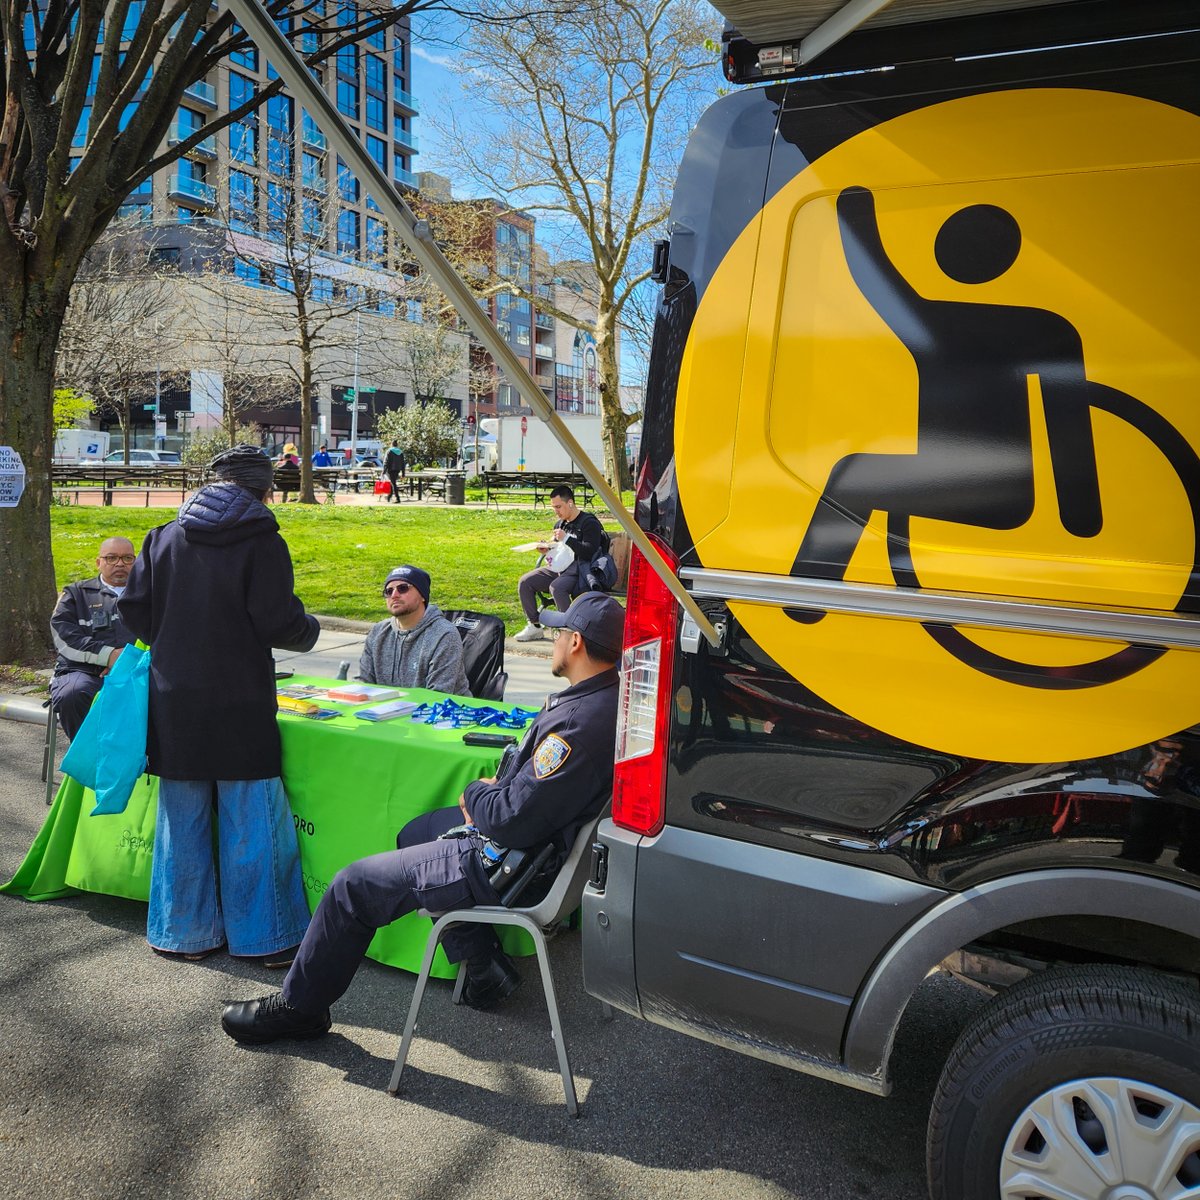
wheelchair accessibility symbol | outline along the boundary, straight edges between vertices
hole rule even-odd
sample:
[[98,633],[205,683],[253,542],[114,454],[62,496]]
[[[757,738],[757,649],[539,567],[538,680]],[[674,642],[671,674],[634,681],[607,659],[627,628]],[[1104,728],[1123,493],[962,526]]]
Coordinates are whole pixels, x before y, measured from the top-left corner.
[[[1190,212],[1200,181],[1200,118],[1135,96],[1079,90],[1034,89],[956,98],[868,129],[817,160],[780,191],[730,250],[699,305],[681,372],[676,449],[681,495],[704,566],[831,580],[1119,608],[1200,612],[1200,340],[1186,293],[1200,273],[1200,239]],[[1033,762],[1090,757],[1142,744],[1200,721],[1200,661],[1192,651],[745,604],[734,611],[762,647],[818,695],[870,725],[918,744],[974,757]],[[735,346],[737,313],[746,314],[744,345]]]

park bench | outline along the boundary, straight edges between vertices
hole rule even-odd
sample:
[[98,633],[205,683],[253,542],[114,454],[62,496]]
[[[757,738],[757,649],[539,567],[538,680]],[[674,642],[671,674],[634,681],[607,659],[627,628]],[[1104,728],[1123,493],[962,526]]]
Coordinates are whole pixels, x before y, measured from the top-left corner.
[[144,497],[144,507],[149,507],[152,492],[178,492],[181,503],[188,492],[200,486],[202,470],[198,468],[173,466],[169,467],[127,467],[123,465],[92,465],[52,464],[51,469],[51,483],[55,493],[72,495],[77,505],[82,494],[100,493],[102,505],[112,505],[115,491],[138,492]]
[[570,486],[574,492],[576,503],[581,507],[590,506],[594,500],[594,490],[583,475],[566,472],[504,472],[488,471],[481,476],[485,487],[485,508],[494,501],[499,509],[501,501],[510,502],[528,497],[532,498],[533,506],[548,505],[551,492],[560,485]]

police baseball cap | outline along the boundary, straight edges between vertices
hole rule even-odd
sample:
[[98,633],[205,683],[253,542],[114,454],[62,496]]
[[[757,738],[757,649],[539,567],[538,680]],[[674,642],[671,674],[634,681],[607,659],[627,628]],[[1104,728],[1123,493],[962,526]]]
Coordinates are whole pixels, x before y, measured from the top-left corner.
[[544,609],[540,615],[540,624],[550,628],[561,628],[574,630],[602,649],[618,655],[622,649],[625,613],[620,604],[610,596],[597,592],[588,592],[577,597],[565,612]]
[[429,574],[420,568],[410,565],[403,565],[392,568],[384,582],[384,589],[391,583],[395,581],[404,581],[416,589],[428,604],[431,587],[431,580]]

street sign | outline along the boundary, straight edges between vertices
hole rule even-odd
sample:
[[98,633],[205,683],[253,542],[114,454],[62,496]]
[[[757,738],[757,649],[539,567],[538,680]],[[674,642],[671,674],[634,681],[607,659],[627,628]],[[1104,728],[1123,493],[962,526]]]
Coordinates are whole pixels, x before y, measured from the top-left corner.
[[368,387],[360,387],[359,390],[362,394],[373,394],[378,390],[373,386]]
[[523,415],[521,418],[521,432],[522,436],[526,435],[528,427],[527,417]]
[[361,412],[365,412],[368,406],[364,403],[358,403],[353,406],[355,410]]
[[356,389],[352,387],[344,389],[343,400],[348,404],[356,398]]
[[147,412],[152,413],[157,413],[158,409],[158,403],[152,402],[144,405]]
[[11,447],[0,446],[0,508],[15,508],[20,500],[25,487],[26,471],[19,453]]

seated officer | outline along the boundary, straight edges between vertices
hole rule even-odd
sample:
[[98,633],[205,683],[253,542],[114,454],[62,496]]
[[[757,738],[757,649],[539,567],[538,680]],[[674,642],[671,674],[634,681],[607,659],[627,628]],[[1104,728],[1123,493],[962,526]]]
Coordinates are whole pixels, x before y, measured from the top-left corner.
[[384,580],[383,593],[390,616],[374,626],[366,638],[359,666],[359,677],[363,682],[392,687],[418,687],[460,696],[471,696],[465,670],[462,638],[457,629],[444,617],[436,604],[430,603],[431,581],[429,574],[418,567],[405,565],[393,568]]
[[[261,1044],[281,1038],[313,1038],[331,1029],[330,1005],[346,991],[376,930],[421,906],[436,911],[499,902],[482,854],[485,838],[507,849],[534,849],[552,842],[564,858],[581,827],[598,813],[611,793],[618,694],[617,662],[621,651],[624,613],[615,599],[595,592],[577,599],[567,612],[543,613],[543,622],[558,633],[552,656],[552,673],[572,685],[550,698],[500,777],[471,782],[454,806],[418,816],[399,833],[398,849],[359,860],[337,873],[320,903],[279,994],[227,1005],[221,1018],[225,1032],[240,1043]],[[442,943],[451,962],[467,961],[464,1003],[488,1010],[511,995],[521,979],[488,926],[460,925],[447,930]]]
[[112,537],[102,543],[97,561],[99,576],[65,586],[51,617],[52,636],[58,653],[50,694],[67,738],[74,738],[106,674],[124,647],[136,640],[121,623],[116,605],[125,588],[135,557],[134,545],[124,537]]

